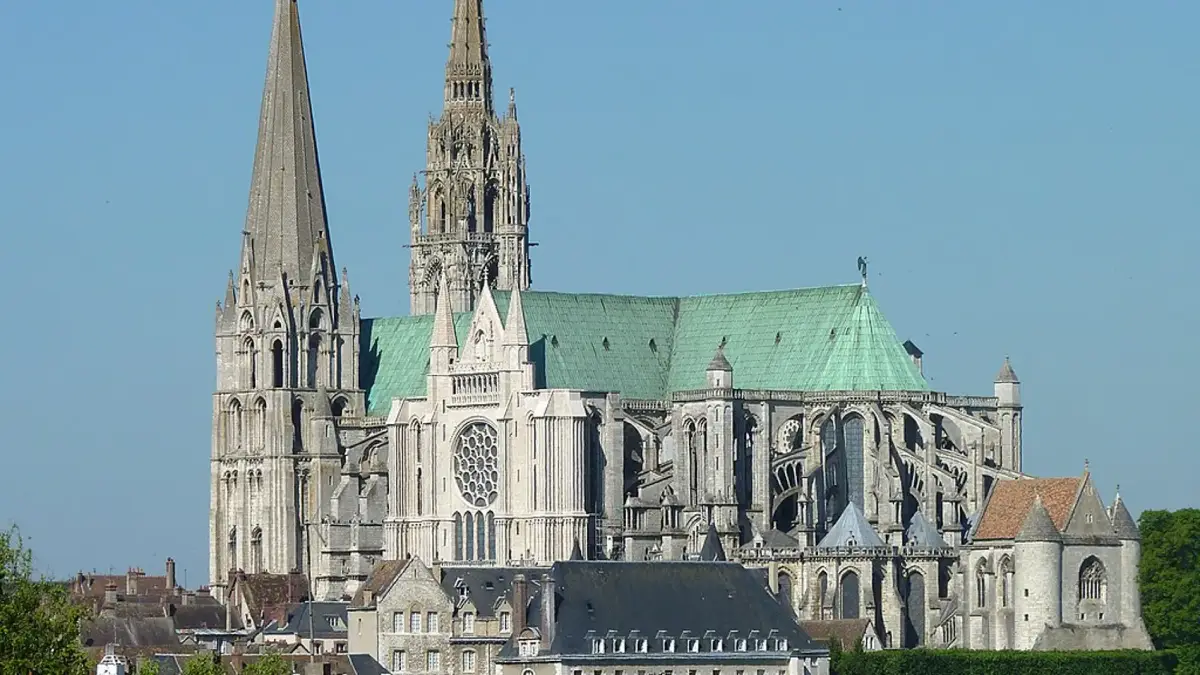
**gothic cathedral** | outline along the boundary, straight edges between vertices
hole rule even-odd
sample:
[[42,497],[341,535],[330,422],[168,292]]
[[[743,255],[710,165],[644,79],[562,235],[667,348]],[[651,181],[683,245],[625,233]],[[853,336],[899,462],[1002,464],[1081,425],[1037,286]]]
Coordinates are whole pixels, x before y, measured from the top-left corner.
[[514,93],[503,116],[496,115],[482,0],[455,0],[441,116],[428,127],[426,167],[410,187],[410,316],[363,319],[345,270],[336,269],[320,172],[297,0],[275,0],[276,8],[241,258],[216,313],[217,380],[213,414],[209,572],[214,593],[223,598],[233,574],[305,574],[318,598],[341,599],[357,591],[379,561],[418,557],[427,562],[536,566],[567,558],[652,561],[697,557],[714,536],[733,559],[768,569],[771,587],[802,618],[868,618],[884,645],[1029,649],[1074,640],[1109,647],[1148,647],[1136,599],[1138,531],[1120,498],[1104,507],[1089,476],[1036,480],[1022,473],[1021,384],[1006,358],[987,396],[935,392],[923,376],[921,350],[899,339],[868,289],[865,263],[854,283],[769,292],[669,298],[544,292],[530,289],[529,192]]

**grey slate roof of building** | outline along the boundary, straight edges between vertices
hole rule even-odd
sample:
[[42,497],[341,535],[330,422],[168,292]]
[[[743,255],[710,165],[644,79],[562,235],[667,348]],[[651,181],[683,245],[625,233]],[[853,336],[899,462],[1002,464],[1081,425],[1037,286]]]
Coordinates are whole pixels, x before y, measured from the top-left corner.
[[1124,503],[1119,494],[1115,498],[1112,508],[1112,521],[1114,530],[1118,538],[1122,540],[1126,540],[1141,541],[1140,532],[1133,518]]
[[[647,638],[649,653],[662,652],[662,638],[780,638],[787,640],[787,651],[824,652],[805,634],[789,611],[766,589],[764,576],[735,563],[686,561],[652,562],[567,561],[555,563],[550,574],[555,583],[556,609],[555,635],[549,653],[561,655],[591,655],[593,637]],[[541,625],[541,596],[545,589],[544,582],[531,599],[528,625],[536,627]],[[756,658],[755,652],[709,652],[706,646],[702,658]],[[514,656],[511,643],[500,656]],[[685,648],[681,643],[676,650],[682,653]]]
[[834,526],[818,544],[816,548],[821,549],[850,548],[867,548],[884,547],[885,544],[856,503],[851,502],[845,509]]
[[905,534],[905,543],[914,547],[924,549],[946,549],[950,548],[936,527],[919,509],[914,515]]
[[347,612],[349,603],[345,602],[305,602],[289,608],[286,619],[283,623],[273,625],[264,630],[264,633],[274,634],[299,635],[306,638],[310,636],[317,639],[339,639],[348,637],[348,623]]
[[715,562],[723,562],[727,560],[726,554],[714,524],[710,522],[699,556],[700,561]]
[[487,618],[495,616],[495,605],[500,598],[507,596],[510,592],[512,580],[517,574],[522,574],[531,582],[535,582],[548,572],[550,568],[480,567],[443,567],[441,583],[443,589],[449,598],[457,599],[465,595],[475,605],[477,616]]
[[127,647],[158,647],[165,648],[178,647],[180,643],[172,620],[167,617],[100,616],[81,624],[80,637],[82,645],[87,647],[111,644]]

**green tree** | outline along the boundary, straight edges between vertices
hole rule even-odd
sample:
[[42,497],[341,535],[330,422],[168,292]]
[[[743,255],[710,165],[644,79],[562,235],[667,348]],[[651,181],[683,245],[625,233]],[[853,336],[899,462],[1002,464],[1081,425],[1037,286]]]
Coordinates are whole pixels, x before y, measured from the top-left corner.
[[183,669],[183,675],[225,675],[223,670],[212,653],[201,652],[192,657],[185,662]]
[[26,549],[16,527],[0,533],[0,675],[26,675],[31,672],[81,675],[88,671],[88,661],[79,641],[79,624],[86,614],[83,608],[71,603],[65,585],[33,577],[32,551]]
[[136,675],[160,675],[160,665],[157,660],[150,658],[141,660],[136,669]]
[[268,653],[252,663],[247,665],[244,671],[244,675],[291,675],[292,669],[288,662],[276,653]]
[[1200,646],[1200,509],[1185,509],[1176,511],[1144,511],[1138,521],[1142,537],[1142,555],[1140,567],[1140,583],[1143,605],[1143,619],[1157,647],[1164,648]]

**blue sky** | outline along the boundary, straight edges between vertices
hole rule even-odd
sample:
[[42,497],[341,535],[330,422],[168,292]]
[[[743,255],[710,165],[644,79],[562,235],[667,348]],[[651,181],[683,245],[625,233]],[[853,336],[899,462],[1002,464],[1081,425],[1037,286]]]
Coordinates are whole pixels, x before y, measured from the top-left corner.
[[[940,391],[986,394],[1006,353],[1025,384],[1025,468],[1040,475],[1076,475],[1087,457],[1107,500],[1118,482],[1132,509],[1196,506],[1191,424],[1200,403],[1195,266],[1200,176],[1200,44],[1194,40],[1200,5],[1165,1],[856,2],[617,0],[602,3],[490,0],[487,5],[497,93],[516,86],[532,188],[536,288],[624,293],[691,294],[854,282],[856,256],[871,258],[872,290],[902,338],[912,338],[926,353],[926,372]],[[0,202],[5,238],[0,257],[6,281],[0,423],[5,433],[0,520],[20,523],[43,570],[57,575],[138,565],[157,572],[172,554],[193,587],[206,579],[214,306],[238,257],[270,28],[271,0],[62,2],[0,4]],[[333,243],[368,316],[407,313],[407,185],[424,161],[425,124],[439,105],[451,7],[449,0],[304,0],[302,11]]]

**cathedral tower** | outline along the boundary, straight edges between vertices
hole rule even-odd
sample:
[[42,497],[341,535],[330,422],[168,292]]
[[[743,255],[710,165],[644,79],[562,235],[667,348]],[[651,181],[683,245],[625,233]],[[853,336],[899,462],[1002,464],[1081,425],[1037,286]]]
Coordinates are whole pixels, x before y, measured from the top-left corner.
[[492,72],[488,54],[482,0],[455,0],[449,59],[446,66],[443,109],[440,119],[429,124],[424,181],[415,176],[410,193],[411,256],[410,277],[411,311],[414,315],[434,313],[441,275],[446,275],[454,312],[473,310],[485,280],[496,290],[527,289],[531,283],[528,239],[529,195],[514,93],[510,89],[507,113],[501,119],[494,110]]
[[308,532],[326,495],[340,466],[339,455],[318,442],[312,430],[338,416],[362,412],[365,399],[358,382],[359,313],[343,272],[340,282],[334,264],[317,153],[309,89],[296,0],[277,0],[240,263],[237,273],[231,272],[224,302],[218,305],[216,321],[217,385],[214,400],[210,519],[210,576],[214,589],[222,598],[229,571],[284,573],[309,568]]

